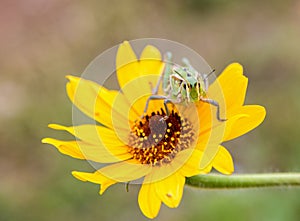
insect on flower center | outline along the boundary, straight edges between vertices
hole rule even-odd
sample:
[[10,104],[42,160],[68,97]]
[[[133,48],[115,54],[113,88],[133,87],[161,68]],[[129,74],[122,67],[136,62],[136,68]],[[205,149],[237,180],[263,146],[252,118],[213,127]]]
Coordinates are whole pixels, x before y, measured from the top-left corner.
[[145,116],[141,119],[137,120],[133,126],[129,138],[130,153],[133,155],[133,158],[138,160],[143,164],[150,164],[154,166],[158,166],[163,164],[170,163],[177,153],[185,149],[189,148],[194,140],[194,134],[192,124],[187,119],[180,116],[176,111],[173,110],[168,117],[162,108],[161,110]]

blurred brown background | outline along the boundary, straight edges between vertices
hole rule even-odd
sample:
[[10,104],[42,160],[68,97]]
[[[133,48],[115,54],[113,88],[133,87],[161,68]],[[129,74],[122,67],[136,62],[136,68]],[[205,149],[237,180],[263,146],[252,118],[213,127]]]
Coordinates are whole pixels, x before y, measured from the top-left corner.
[[[127,194],[124,185],[113,186],[102,196],[97,196],[98,186],[93,184],[80,182],[71,176],[70,171],[77,170],[93,171],[89,164],[60,154],[52,147],[40,143],[41,138],[48,136],[66,138],[65,134],[48,129],[46,124],[54,122],[70,125],[72,107],[65,93],[65,75],[70,74],[80,76],[88,63],[105,50],[125,40],[148,37],[163,38],[183,43],[201,54],[218,73],[233,60],[242,63],[249,80],[248,94],[246,103],[261,104],[267,108],[267,118],[261,126],[249,134],[226,144],[234,157],[237,173],[286,172],[300,172],[300,138],[299,133],[300,93],[300,2],[296,0],[252,1],[225,0],[147,1],[130,0],[126,1],[104,0],[99,1],[43,0],[1,0],[0,5],[0,177],[0,220],[18,221],[23,220],[41,221],[60,220],[145,220],[138,207],[137,200],[138,187],[132,186]],[[300,198],[300,190],[296,188],[237,190],[233,191],[199,190],[186,188],[182,202],[178,209],[170,209],[163,206],[157,220],[224,220],[286,220],[299,220]]]

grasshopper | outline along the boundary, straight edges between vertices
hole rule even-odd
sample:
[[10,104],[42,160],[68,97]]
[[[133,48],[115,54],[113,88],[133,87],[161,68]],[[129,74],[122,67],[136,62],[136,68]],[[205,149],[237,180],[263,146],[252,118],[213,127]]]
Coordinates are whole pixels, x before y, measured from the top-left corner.
[[[172,54],[168,51],[165,56],[166,64],[164,70],[161,75],[155,87],[156,88],[152,88],[152,95],[148,99],[145,106],[144,113],[146,113],[151,100],[164,100],[164,106],[166,111],[166,115],[169,116],[169,110],[167,105],[168,103],[179,104],[186,104],[186,105],[200,101],[211,104],[217,108],[216,113],[216,118],[220,121],[225,121],[227,120],[220,117],[220,107],[218,102],[214,100],[207,97],[207,93],[209,84],[208,80],[208,76],[214,72],[214,70],[210,73],[206,75],[205,74],[201,74],[194,69],[186,58],[182,59],[184,66],[179,66],[171,62],[172,58]],[[165,95],[159,95],[158,91],[161,84]]]

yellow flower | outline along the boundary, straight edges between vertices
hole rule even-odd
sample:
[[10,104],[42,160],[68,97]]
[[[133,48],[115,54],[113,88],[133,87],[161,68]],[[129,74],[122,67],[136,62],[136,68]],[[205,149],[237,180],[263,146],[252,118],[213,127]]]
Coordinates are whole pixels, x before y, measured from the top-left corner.
[[100,195],[110,186],[119,182],[142,182],[138,198],[138,202],[143,214],[149,218],[153,218],[157,216],[162,202],[172,208],[177,207],[181,200],[186,177],[208,173],[214,168],[224,174],[231,174],[234,170],[231,154],[220,143],[241,136],[259,125],[265,117],[265,109],[257,105],[243,105],[247,86],[247,79],[243,74],[242,66],[236,63],[230,64],[209,88],[208,97],[214,99],[220,103],[222,117],[227,119],[224,123],[216,120],[215,107],[202,102],[187,107],[178,105],[174,106],[169,105],[171,112],[167,117],[162,101],[156,100],[150,102],[147,113],[143,115],[146,102],[151,94],[151,86],[155,85],[164,68],[164,63],[158,49],[149,45],[144,48],[138,60],[129,43],[125,41],[119,47],[116,58],[117,76],[121,91],[109,90],[91,81],[68,75],[67,92],[69,97],[75,106],[98,123],[94,125],[88,124],[68,127],[50,123],[49,127],[58,130],[64,130],[75,136],[78,140],[64,141],[46,137],[42,142],[54,145],[61,153],[77,158],[99,163],[108,164],[91,173],[74,171],[73,176],[80,180],[100,184]]

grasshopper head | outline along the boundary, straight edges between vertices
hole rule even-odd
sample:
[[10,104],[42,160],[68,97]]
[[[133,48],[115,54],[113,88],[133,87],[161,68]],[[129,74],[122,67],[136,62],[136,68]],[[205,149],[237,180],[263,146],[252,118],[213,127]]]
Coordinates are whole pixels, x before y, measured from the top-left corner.
[[190,98],[191,102],[196,102],[200,100],[200,98],[204,97],[206,94],[206,92],[204,88],[204,83],[202,79],[196,79],[192,77],[188,77],[187,80],[188,80],[188,84],[185,86],[184,84],[183,87],[185,91],[188,89],[189,89]]
[[[185,99],[187,99],[191,102],[196,102],[200,100],[200,98],[204,97],[206,94],[204,81],[202,77],[197,71],[188,69],[184,67],[178,67],[174,70],[175,74],[176,72],[180,78],[182,85],[182,91],[181,93]],[[189,95],[189,100],[188,98]]]

